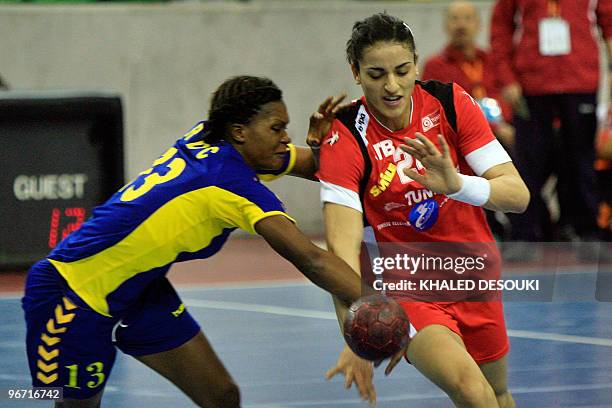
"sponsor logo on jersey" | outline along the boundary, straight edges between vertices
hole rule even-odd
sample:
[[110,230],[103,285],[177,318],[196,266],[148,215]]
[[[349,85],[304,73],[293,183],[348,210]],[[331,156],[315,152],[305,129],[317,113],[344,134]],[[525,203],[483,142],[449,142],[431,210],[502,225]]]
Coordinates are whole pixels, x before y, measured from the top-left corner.
[[411,190],[406,193],[405,196],[409,206],[412,206],[421,202],[428,199],[433,198],[434,194],[431,190],[427,189],[421,189],[417,190]]
[[427,199],[411,209],[409,216],[409,220],[413,228],[418,231],[424,231],[432,227],[437,222],[439,211],[439,204],[433,199]]
[[379,231],[386,228],[391,227],[409,227],[410,225],[409,221],[389,221],[378,224],[375,228]]
[[422,128],[423,132],[427,132],[433,128],[439,125],[440,121],[440,111],[438,110],[422,118]]
[[368,145],[368,141],[366,135],[368,125],[369,121],[369,116],[363,104],[359,109],[355,121],[355,127],[359,133],[366,147]]
[[332,134],[324,143],[328,143],[331,147],[332,146],[339,140],[339,134],[337,131],[333,131]]
[[388,139],[384,139],[377,143],[372,146],[375,152],[375,156],[377,160],[381,160],[387,157],[393,156],[398,148],[395,147],[392,140]]
[[391,183],[394,177],[397,172],[397,167],[394,163],[389,163],[387,168],[384,172],[379,174],[380,178],[378,184],[373,186],[370,190],[370,194],[374,197],[378,196],[386,190]]
[[389,202],[384,205],[384,210],[388,212],[398,208],[406,207],[406,204],[399,203],[393,202]]

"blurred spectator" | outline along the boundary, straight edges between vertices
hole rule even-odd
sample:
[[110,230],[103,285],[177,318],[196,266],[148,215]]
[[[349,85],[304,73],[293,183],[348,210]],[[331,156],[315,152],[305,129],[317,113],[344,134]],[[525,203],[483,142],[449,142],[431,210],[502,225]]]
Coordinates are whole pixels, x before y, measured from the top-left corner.
[[[599,198],[593,162],[595,157],[594,140],[596,129],[596,96],[599,79],[599,54],[596,33],[596,23],[601,29],[610,52],[612,45],[612,1],[572,0],[497,0],[493,10],[491,25],[491,47],[496,77],[503,84],[502,93],[506,101],[512,105],[514,113],[513,123],[516,129],[515,162],[531,192],[531,202],[525,214],[511,217],[513,239],[520,241],[537,241],[542,239],[541,216],[546,213],[540,192],[553,167],[553,123],[557,117],[560,123],[561,169],[558,180],[558,191],[563,200],[561,209],[570,213],[569,221],[578,237],[584,241],[600,239],[600,232],[596,224]],[[517,245],[512,247],[515,254],[505,254],[507,258],[522,258],[535,252]]]
[[[453,1],[446,9],[444,19],[444,28],[448,38],[448,44],[440,53],[429,58],[425,63],[422,78],[424,80],[434,79],[444,82],[456,82],[476,99],[481,100],[486,97],[495,99],[499,104],[500,100],[500,89],[495,83],[490,54],[476,46],[476,37],[481,28],[479,12],[473,3],[466,1]],[[511,118],[511,111],[510,106],[501,102],[502,116],[487,115],[495,134],[503,145],[508,149],[512,146],[514,138],[514,129],[506,121]]]
[[5,81],[3,79],[1,75],[0,78],[0,90],[8,90],[9,88]]
[[608,110],[608,114],[599,131],[597,137],[596,146],[597,160],[595,164],[595,168],[597,173],[597,178],[601,193],[601,198],[598,217],[598,225],[603,231],[605,240],[609,241],[612,240],[612,106]]
[[[476,45],[476,38],[481,28],[479,11],[473,3],[465,1],[452,1],[445,10],[444,20],[444,29],[448,38],[448,43],[440,53],[431,57],[425,62],[422,79],[427,80],[433,79],[445,82],[455,82],[477,99],[482,107],[494,133],[507,150],[511,150],[514,140],[514,128],[505,121],[511,118],[511,110],[508,104],[499,103],[500,99],[500,90],[495,83],[490,54]],[[486,210],[487,220],[495,237],[500,239],[506,236],[506,229],[502,223],[496,219],[495,212]],[[499,111],[500,104],[503,112],[503,118]]]

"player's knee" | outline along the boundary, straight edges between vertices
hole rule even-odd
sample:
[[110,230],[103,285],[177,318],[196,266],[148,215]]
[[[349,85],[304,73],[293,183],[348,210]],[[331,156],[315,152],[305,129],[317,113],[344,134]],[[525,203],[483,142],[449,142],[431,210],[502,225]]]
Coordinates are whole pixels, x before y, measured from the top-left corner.
[[515,408],[516,406],[515,402],[511,394],[507,389],[505,392],[498,394],[496,391],[496,396],[498,404],[500,408]]
[[241,397],[239,388],[234,382],[228,383],[221,389],[212,396],[207,396],[206,401],[199,404],[202,407],[209,407],[213,406],[216,408],[240,408],[240,403]]
[[236,384],[232,383],[228,387],[224,392],[222,396],[223,403],[219,407],[226,408],[239,408],[241,399],[239,387]]
[[[486,380],[486,379],[473,376],[462,376],[450,386],[450,395],[454,402],[460,402],[460,406],[475,407],[487,406],[488,402],[495,404],[496,398],[492,388]],[[488,405],[489,406],[496,406],[494,405]]]
[[87,400],[63,400],[65,401],[55,403],[54,408],[100,408],[100,400],[95,401]]
[[98,408],[101,406],[102,392],[104,391],[101,391],[92,397],[85,399],[64,399],[63,401],[55,403],[54,408]]

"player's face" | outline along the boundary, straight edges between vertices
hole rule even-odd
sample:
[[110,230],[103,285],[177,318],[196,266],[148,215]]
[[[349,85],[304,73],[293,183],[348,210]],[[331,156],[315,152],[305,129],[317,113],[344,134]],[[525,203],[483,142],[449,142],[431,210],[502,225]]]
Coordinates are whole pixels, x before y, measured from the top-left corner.
[[379,122],[392,130],[401,130],[409,124],[411,103],[410,98],[414,87],[417,74],[416,64],[417,60],[416,55],[404,44],[393,42],[378,42],[366,48],[359,63],[359,69],[352,67],[354,77],[361,86],[369,108]]
[[284,156],[287,149],[287,144],[291,141],[287,133],[286,128],[289,122],[288,113],[285,104],[281,101],[267,103],[263,105],[259,113],[253,117],[247,125],[244,125],[243,132],[244,140],[240,149],[246,161],[256,170],[276,170],[280,168],[284,161]]
[[449,6],[446,14],[445,27],[450,43],[456,47],[462,48],[474,45],[475,38],[480,28],[479,15],[474,5],[466,2],[455,2]]

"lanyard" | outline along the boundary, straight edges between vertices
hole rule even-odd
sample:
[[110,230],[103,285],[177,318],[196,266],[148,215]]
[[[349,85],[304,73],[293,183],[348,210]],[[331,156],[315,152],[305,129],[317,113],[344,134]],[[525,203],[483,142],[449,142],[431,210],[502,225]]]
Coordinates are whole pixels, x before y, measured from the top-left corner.
[[483,78],[483,65],[482,60],[476,60],[472,62],[461,62],[461,69],[472,83],[481,83]]
[[548,0],[547,7],[547,12],[549,17],[553,17],[557,18],[560,17],[560,10],[561,12],[560,4],[560,0]]
[[483,77],[483,64],[482,60],[478,59],[470,63],[466,61],[460,64],[461,69],[464,73],[472,85],[472,96],[479,98],[486,96],[486,93],[482,85]]

